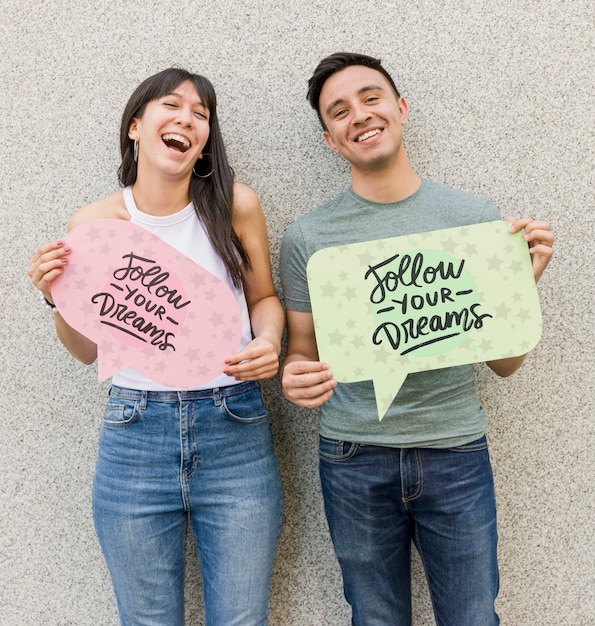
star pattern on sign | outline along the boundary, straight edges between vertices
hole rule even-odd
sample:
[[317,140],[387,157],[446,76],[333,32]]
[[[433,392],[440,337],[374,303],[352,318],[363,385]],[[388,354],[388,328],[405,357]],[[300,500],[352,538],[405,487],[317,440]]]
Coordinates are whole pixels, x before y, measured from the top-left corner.
[[353,347],[355,348],[359,348],[364,346],[365,345],[365,341],[363,337],[359,335],[354,335],[351,340],[351,345],[355,346]]
[[208,350],[206,353],[206,359],[209,361],[213,359],[215,355],[214,354],[212,350]]
[[522,352],[522,353],[526,353],[531,347],[531,343],[525,340],[520,343],[520,348]]
[[507,319],[511,311],[511,308],[506,305],[506,303],[502,302],[501,304],[494,309],[498,318]]
[[340,346],[345,337],[346,336],[337,329],[336,329],[331,333],[329,335],[329,340],[330,345],[338,345]]
[[79,279],[74,283],[76,289],[81,292],[85,289],[87,285],[87,281],[84,279]]
[[321,293],[322,297],[333,297],[335,293],[336,289],[331,280],[330,282],[330,279],[326,285],[321,285]]
[[80,307],[79,308],[85,317],[90,317],[94,314],[95,310],[93,305],[90,300],[84,299],[81,303]]
[[[145,232],[140,228],[138,229],[133,229],[128,238],[135,245],[142,243],[145,239]],[[153,255],[153,249],[145,252]]]
[[356,292],[355,288],[351,287],[347,287],[344,291],[344,298],[349,301],[350,300],[354,299],[356,296]]
[[463,349],[469,350],[473,348],[475,341],[473,336],[467,335],[464,340],[459,346]]
[[93,241],[97,240],[101,236],[99,231],[96,226],[90,225],[88,229],[86,234],[87,238],[91,241]]
[[487,264],[488,266],[488,270],[493,270],[497,271],[501,269],[500,268],[502,261],[498,254],[495,253],[490,259],[486,259]]
[[510,268],[512,272],[518,272],[522,271],[523,267],[523,262],[519,259],[515,259],[510,262]]
[[518,313],[517,314],[518,319],[522,322],[530,320],[532,317],[531,312],[529,309],[523,308],[525,309],[519,309]]
[[457,247],[457,242],[453,241],[452,236],[449,236],[449,239],[447,239],[442,242],[441,243],[441,247],[443,251],[454,255],[454,253]]
[[351,330],[354,329],[356,325],[356,321],[354,319],[350,318],[345,322],[346,329],[347,328]]
[[[120,356],[116,356],[108,360],[110,366],[110,370],[114,372],[118,372],[125,368],[127,364]],[[106,362],[105,355],[102,356],[105,358],[101,359]]]
[[222,335],[225,340],[229,341],[234,338],[235,333],[229,328],[223,332]]
[[215,294],[213,290],[211,289],[210,289],[206,291],[204,295],[205,300],[212,302],[215,298]]
[[487,339],[483,339],[480,344],[480,347],[479,345],[481,351],[486,352],[492,349],[493,345],[492,341]]
[[338,275],[339,280],[342,282],[346,281],[349,277],[349,276],[346,271],[341,271]]
[[159,360],[155,365],[153,369],[161,374],[162,373],[167,370],[167,366],[166,364],[163,360]]
[[198,368],[198,373],[203,377],[208,375],[209,373],[209,369],[207,365],[205,364],[202,365],[202,366]]
[[477,244],[470,241],[469,241],[464,249],[467,256],[471,256],[477,253]]
[[213,326],[218,326],[222,324],[223,323],[220,314],[214,311],[209,320]]
[[505,246],[504,250],[508,256],[512,255],[515,251],[515,246],[509,243]]
[[100,248],[100,254],[103,256],[107,256],[111,253],[112,249],[112,246],[111,246],[108,241],[104,242]]
[[381,349],[382,350],[378,350],[375,354],[375,361],[381,363],[386,363],[388,358],[388,353],[385,351]]
[[188,324],[187,324],[176,330],[176,334],[179,339],[183,339],[186,340],[190,334],[190,329]]
[[353,372],[354,376],[361,380],[361,377],[363,377],[364,373],[364,372],[362,368],[358,366],[358,367],[355,368]]
[[358,255],[359,260],[361,265],[366,268],[377,264],[375,255],[369,250],[365,250],[365,251]]
[[205,278],[203,274],[195,273],[194,273],[191,279],[192,284],[196,287],[200,287],[204,284]]
[[184,354],[185,358],[191,363],[199,360],[199,354],[200,354],[199,350],[198,350],[194,348],[188,348]]

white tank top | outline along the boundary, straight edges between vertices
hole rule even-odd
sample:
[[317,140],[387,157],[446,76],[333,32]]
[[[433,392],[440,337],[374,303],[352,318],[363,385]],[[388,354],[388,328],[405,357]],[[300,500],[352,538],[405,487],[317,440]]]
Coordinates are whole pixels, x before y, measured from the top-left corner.
[[[206,232],[194,209],[192,202],[180,211],[168,216],[155,216],[142,213],[136,206],[130,186],[122,189],[126,207],[131,216],[131,222],[144,228],[204,268],[228,286],[236,298],[241,312],[242,324],[242,336],[239,350],[249,343],[252,338],[248,309],[243,291],[235,287],[222,261],[213,249]],[[154,382],[132,367],[128,367],[113,375],[112,380],[113,385],[134,389],[163,391],[175,389]],[[222,373],[214,379],[203,385],[194,389],[206,389],[231,385],[239,383],[235,379]]]

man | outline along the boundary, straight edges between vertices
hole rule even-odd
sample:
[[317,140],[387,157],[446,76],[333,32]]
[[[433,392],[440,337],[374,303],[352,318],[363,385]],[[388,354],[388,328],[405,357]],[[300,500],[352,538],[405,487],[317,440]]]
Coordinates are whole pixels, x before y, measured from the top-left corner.
[[[493,481],[485,436],[486,421],[477,395],[472,365],[409,374],[382,421],[378,420],[372,381],[338,384],[327,364],[319,362],[306,275],[306,262],[320,248],[467,225],[501,218],[492,202],[421,178],[412,169],[403,144],[402,129],[407,120],[408,106],[379,60],[360,54],[337,53],[322,60],[309,82],[308,99],[320,118],[326,143],[351,164],[352,188],[289,226],[284,236],[281,254],[281,274],[287,310],[288,345],[282,380],[285,397],[300,407],[320,408],[320,473],[326,513],[337,558],[341,566],[345,593],[356,626],[402,626],[411,624],[410,563],[411,542],[415,544],[424,563],[437,624],[455,626],[491,626],[500,622],[493,608],[498,586],[496,514]],[[510,232],[523,230],[530,249],[535,280],[540,277],[552,255],[553,236],[547,222],[521,219],[511,221]],[[524,356],[487,363],[499,375],[508,376],[521,365]]]

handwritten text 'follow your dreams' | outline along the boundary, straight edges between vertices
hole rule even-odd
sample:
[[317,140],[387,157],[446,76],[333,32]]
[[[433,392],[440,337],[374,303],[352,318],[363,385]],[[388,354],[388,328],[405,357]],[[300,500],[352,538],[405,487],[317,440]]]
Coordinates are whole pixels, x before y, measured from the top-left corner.
[[115,280],[109,284],[116,292],[103,291],[95,294],[91,297],[92,304],[100,304],[99,313],[101,323],[110,326],[139,340],[157,347],[163,351],[169,349],[176,350],[173,341],[175,337],[174,329],[180,325],[180,319],[175,317],[179,311],[191,303],[190,299],[183,302],[183,295],[178,291],[180,287],[173,287],[165,283],[170,279],[170,273],[162,269],[154,260],[138,256],[131,252],[121,257],[128,262],[125,266],[114,271],[112,275]]
[[[485,319],[493,316],[487,313],[479,314],[480,304],[471,300],[473,292],[467,281],[461,281],[466,260],[461,260],[457,265],[450,261],[427,262],[422,251],[413,256],[397,254],[374,266],[369,266],[364,279],[375,279],[375,284],[369,296],[371,303],[377,307],[383,306],[375,311],[378,316],[393,318],[381,322],[374,331],[372,339],[376,346],[387,340],[392,348],[404,355],[429,345],[455,337],[474,328],[481,329]],[[456,298],[465,298],[465,305],[457,309]],[[465,288],[457,289],[457,281],[466,282]]]

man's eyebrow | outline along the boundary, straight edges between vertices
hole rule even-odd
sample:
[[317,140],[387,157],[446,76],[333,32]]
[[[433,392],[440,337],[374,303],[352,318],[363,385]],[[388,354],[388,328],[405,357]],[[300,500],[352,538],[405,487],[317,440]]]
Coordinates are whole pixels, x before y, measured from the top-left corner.
[[[358,90],[357,94],[361,95],[366,92],[371,91],[377,90],[384,91],[384,88],[380,85],[373,84],[364,86]],[[344,98],[340,98],[330,103],[326,110],[326,114],[330,115],[331,110],[346,100]]]

